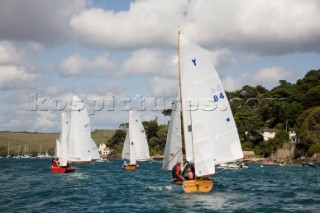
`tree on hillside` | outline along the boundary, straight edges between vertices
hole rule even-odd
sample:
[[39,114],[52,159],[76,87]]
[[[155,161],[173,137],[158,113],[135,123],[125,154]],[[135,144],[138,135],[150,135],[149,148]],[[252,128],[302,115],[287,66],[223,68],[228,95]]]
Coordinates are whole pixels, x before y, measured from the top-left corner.
[[157,137],[157,133],[159,129],[159,126],[157,122],[157,119],[154,120],[146,121],[143,122],[143,125],[145,129],[148,140],[148,141],[153,137]]
[[244,112],[240,112],[234,115],[235,120],[238,130],[240,137],[244,138],[243,139],[243,141],[246,141],[248,133],[250,134],[260,129],[263,125],[262,121],[256,113],[252,111],[246,111]]
[[306,108],[310,108],[316,106],[320,106],[320,84],[316,86],[309,89],[308,92],[306,92],[303,100],[306,107]]
[[320,84],[320,69],[318,70],[312,70],[307,73],[304,78],[297,81],[297,84],[298,90],[302,91],[304,93],[308,92],[310,89]]
[[279,132],[278,130],[274,138],[268,140],[267,142],[269,145],[272,151],[273,152],[274,152],[279,149],[286,143],[289,141],[289,136],[288,132],[284,130],[280,130]]
[[298,118],[297,120],[296,131],[300,139],[300,143],[304,145],[308,150],[311,154],[315,153],[319,144],[320,144],[320,107],[318,106],[313,108],[312,108],[303,112]]
[[123,129],[118,129],[112,137],[107,141],[106,145],[112,149],[113,149],[115,153],[121,153],[121,152],[126,135],[126,131],[122,130]]
[[125,132],[129,127],[129,123],[123,123],[119,125],[119,129],[123,129]]

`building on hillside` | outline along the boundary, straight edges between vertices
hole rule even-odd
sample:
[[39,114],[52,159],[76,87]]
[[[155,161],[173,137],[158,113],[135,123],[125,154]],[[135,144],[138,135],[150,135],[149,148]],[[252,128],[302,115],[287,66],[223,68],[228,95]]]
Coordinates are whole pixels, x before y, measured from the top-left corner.
[[297,136],[295,132],[293,131],[289,131],[289,138],[292,143],[298,143],[299,141]]
[[106,144],[101,143],[99,146],[99,153],[101,158],[106,158],[112,151],[110,148],[105,145]]
[[263,140],[266,141],[270,140],[268,139],[273,139],[275,137],[276,131],[275,129],[266,129],[262,131],[257,132],[263,136]]

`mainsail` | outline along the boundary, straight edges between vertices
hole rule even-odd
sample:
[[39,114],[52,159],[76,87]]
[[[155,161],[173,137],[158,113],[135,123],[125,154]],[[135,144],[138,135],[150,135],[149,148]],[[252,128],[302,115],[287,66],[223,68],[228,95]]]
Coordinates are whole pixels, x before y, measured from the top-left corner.
[[140,119],[136,113],[130,109],[129,114],[129,126],[130,142],[130,146],[134,147],[135,156],[137,161],[150,159],[148,143],[147,144],[147,139],[144,128]]
[[86,109],[83,104],[81,99],[74,95],[73,97],[70,116],[70,125],[67,139],[68,141],[69,161],[91,161],[91,141],[90,122],[88,114]]
[[125,159],[130,159],[130,164],[136,164],[136,161],[150,159],[149,149],[146,136],[145,131],[141,122],[137,114],[131,110],[130,112],[129,110],[129,128],[128,128],[123,148],[122,153],[122,158]]
[[196,175],[199,177],[201,176],[210,175],[215,173],[215,165],[222,163],[231,161],[242,158],[243,155],[237,130],[228,100],[217,72],[210,62],[208,57],[203,49],[190,41],[180,33],[180,66],[181,90],[183,113],[183,124],[186,150],[186,160],[194,162]]

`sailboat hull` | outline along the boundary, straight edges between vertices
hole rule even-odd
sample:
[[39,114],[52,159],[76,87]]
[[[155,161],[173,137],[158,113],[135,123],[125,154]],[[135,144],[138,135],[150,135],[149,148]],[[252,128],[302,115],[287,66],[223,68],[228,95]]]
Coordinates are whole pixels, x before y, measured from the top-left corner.
[[129,165],[122,167],[126,170],[133,170],[137,169],[138,165],[137,167],[137,164],[129,164]]
[[75,167],[57,167],[51,166],[51,169],[52,173],[70,173],[75,172],[76,168],[75,170]]
[[182,185],[184,192],[188,193],[197,192],[210,192],[213,186],[213,180],[211,179],[205,179],[203,180],[186,180],[182,182]]

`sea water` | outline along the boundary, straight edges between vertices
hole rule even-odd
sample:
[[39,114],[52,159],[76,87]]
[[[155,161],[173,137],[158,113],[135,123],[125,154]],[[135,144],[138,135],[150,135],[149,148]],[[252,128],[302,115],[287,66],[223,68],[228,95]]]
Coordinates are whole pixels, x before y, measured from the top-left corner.
[[140,162],[139,169],[132,171],[122,170],[122,160],[111,160],[107,162],[95,162],[90,164],[74,165],[78,168],[75,173],[63,174],[54,174],[50,172],[51,159],[12,159],[0,158],[1,169],[0,176],[0,212],[124,212],[262,212],[320,212],[320,168],[303,167],[299,165],[287,166],[265,166],[261,168],[259,164],[250,164],[248,169],[231,169],[220,171],[215,175],[213,190],[209,193],[196,193],[188,194],[184,193],[181,187],[170,184],[169,180],[171,175],[161,170],[162,161],[150,161]]

